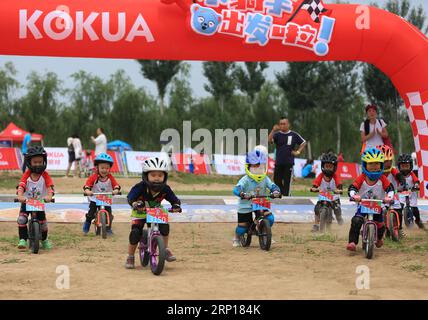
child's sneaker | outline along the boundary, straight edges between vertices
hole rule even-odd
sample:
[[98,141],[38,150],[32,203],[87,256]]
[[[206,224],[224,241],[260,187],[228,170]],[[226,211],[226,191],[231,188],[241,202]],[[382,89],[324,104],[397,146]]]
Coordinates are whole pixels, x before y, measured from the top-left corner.
[[241,243],[239,239],[233,239],[233,247],[241,247]]
[[126,261],[125,268],[128,269],[135,269],[135,257],[133,256],[128,256]]
[[108,236],[113,236],[114,234],[112,230],[111,229],[107,229],[106,232]]
[[18,244],[18,248],[21,249],[25,249],[27,246],[27,241],[24,239],[20,239]]
[[47,239],[45,240],[43,240],[42,243],[42,248],[45,249],[49,250],[52,249],[52,246],[49,240]]
[[89,233],[87,232],[89,232],[91,223],[86,221],[85,221],[83,225],[83,226],[82,230],[85,235]]
[[382,239],[380,240],[378,240],[375,244],[377,248],[381,248],[382,247],[384,243]]
[[319,225],[318,224],[314,224],[312,228],[311,232],[315,233],[319,231]]
[[356,250],[356,244],[352,242],[350,243],[348,243],[348,245],[346,247],[347,250],[355,252]]
[[167,262],[171,262],[176,261],[176,257],[174,256],[169,248],[167,248],[165,249],[166,253],[166,260]]

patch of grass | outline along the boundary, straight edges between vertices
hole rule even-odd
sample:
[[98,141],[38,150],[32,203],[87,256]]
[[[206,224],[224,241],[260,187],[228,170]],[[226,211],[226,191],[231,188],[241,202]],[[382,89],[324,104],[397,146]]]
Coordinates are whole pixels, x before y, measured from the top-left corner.
[[282,235],[281,235],[280,239],[282,242],[296,244],[304,244],[308,241],[304,237],[299,235],[295,233],[293,229],[291,231],[291,235],[290,233],[286,233]]
[[311,240],[314,241],[321,241],[335,243],[338,238],[337,239],[337,235],[329,233],[326,233],[322,234],[313,234]]
[[177,191],[177,196],[184,195],[197,195],[216,196],[233,196],[232,191],[232,185],[230,189],[231,190],[193,190]]
[[6,177],[2,175],[2,177],[0,180],[0,189],[15,189],[20,179],[20,177],[18,176],[6,176]]
[[415,272],[424,270],[426,267],[424,265],[417,263],[413,263],[415,264],[409,264],[402,266],[403,269],[409,272]]
[[58,226],[54,229],[49,231],[48,239],[49,239],[55,247],[64,247],[68,248],[75,247],[82,241],[87,239],[80,232],[76,232],[72,230],[66,226]]
[[309,247],[307,247],[305,252],[308,254],[316,255],[316,251]]
[[226,176],[213,174],[209,175],[199,175],[191,174],[180,172],[172,172],[168,178],[173,181],[184,184],[210,184],[214,183],[235,185],[241,176]]
[[1,260],[0,264],[1,263],[2,264],[6,264],[19,263],[24,262],[17,258],[8,258],[10,259],[5,259]]
[[91,256],[85,256],[77,260],[78,262],[85,263],[95,263],[95,262],[92,258]]
[[12,246],[16,247],[19,241],[18,236],[14,235],[16,236],[6,237],[0,237],[0,241],[1,243],[5,243]]

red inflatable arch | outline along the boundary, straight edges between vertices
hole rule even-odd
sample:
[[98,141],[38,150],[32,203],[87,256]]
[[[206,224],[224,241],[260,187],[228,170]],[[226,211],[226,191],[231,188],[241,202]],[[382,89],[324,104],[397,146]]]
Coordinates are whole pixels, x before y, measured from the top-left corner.
[[321,0],[313,0],[304,6],[302,0],[95,0],[20,0],[16,1],[0,1],[0,55],[52,56],[148,59],[242,61],[296,61],[355,60],[373,64],[389,76],[405,101],[413,131],[418,163],[422,165],[419,174],[425,185],[428,181],[428,39],[416,28],[400,17],[376,8],[344,4],[326,5],[323,11]]

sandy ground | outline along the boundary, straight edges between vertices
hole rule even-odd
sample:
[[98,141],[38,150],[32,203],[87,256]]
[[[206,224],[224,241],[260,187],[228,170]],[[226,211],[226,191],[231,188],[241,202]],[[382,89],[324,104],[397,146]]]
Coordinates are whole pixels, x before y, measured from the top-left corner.
[[[139,266],[134,270],[125,270],[124,265],[126,255],[129,227],[128,223],[117,223],[114,228],[115,237],[105,240],[99,239],[92,235],[84,237],[80,234],[81,226],[77,224],[50,224],[50,238],[55,248],[48,252],[43,250],[37,256],[26,251],[20,253],[17,248],[16,223],[0,223],[0,299],[227,299],[411,299],[428,299],[428,233],[420,230],[407,231],[408,238],[399,245],[388,241],[382,249],[376,249],[373,261],[365,259],[360,248],[356,255],[350,255],[345,249],[348,227],[334,226],[331,235],[315,236],[309,232],[310,224],[275,224],[273,230],[275,242],[269,252],[261,251],[255,238],[250,248],[232,248],[231,239],[235,225],[226,223],[177,223],[171,226],[170,246],[177,257],[177,262],[168,263],[161,276],[154,276],[150,271]],[[70,289],[56,289],[57,276],[56,268],[61,265],[68,266],[70,274]],[[370,289],[357,290],[356,281],[359,276],[356,272],[357,266],[367,266],[370,273]]]

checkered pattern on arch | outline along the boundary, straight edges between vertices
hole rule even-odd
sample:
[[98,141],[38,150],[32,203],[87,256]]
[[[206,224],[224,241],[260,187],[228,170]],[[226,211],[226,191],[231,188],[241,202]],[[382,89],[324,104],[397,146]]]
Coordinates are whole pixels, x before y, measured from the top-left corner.
[[421,196],[427,198],[428,194],[426,187],[428,183],[428,91],[425,95],[418,92],[411,92],[406,95],[407,97],[406,106],[414,137],[415,149],[417,156],[417,160],[419,168],[419,179],[421,182]]

